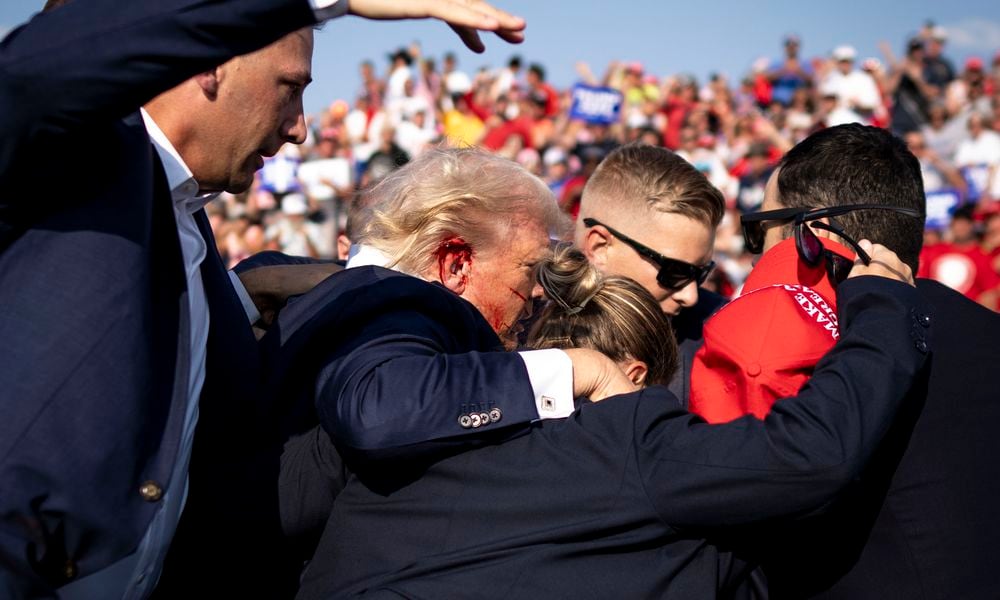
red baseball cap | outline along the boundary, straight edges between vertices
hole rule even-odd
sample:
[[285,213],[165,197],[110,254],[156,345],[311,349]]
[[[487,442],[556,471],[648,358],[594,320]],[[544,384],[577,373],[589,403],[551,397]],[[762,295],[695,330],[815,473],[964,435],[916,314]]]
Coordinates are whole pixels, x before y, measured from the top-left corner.
[[974,56],[968,58],[965,63],[965,70],[972,70],[981,71],[983,68],[983,62],[981,58]]
[[692,369],[689,409],[712,423],[728,422],[749,413],[764,419],[775,400],[795,395],[811,375],[816,363],[834,344],[839,335],[835,304],[805,285],[772,285],[753,291],[730,302],[706,322],[704,328],[704,345],[696,354]]

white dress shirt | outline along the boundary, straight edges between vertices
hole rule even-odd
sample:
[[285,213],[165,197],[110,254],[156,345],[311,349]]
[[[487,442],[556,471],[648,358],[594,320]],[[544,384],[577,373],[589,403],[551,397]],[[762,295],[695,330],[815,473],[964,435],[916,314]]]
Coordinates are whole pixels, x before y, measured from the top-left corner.
[[[190,329],[190,361],[187,385],[187,402],[182,431],[171,479],[163,487],[163,496],[146,532],[135,552],[105,569],[70,583],[59,590],[61,600],[90,600],[118,598],[140,600],[149,596],[157,583],[165,558],[185,504],[188,488],[188,469],[199,410],[198,403],[205,378],[206,354],[210,315],[200,268],[209,250],[193,216],[218,194],[199,194],[199,186],[185,162],[162,131],[143,108],[141,113],[149,136],[163,165],[169,186],[186,276]],[[348,8],[346,0],[309,0],[319,21],[346,14]],[[260,318],[239,278],[229,274],[251,322]]]
[[[533,394],[539,419],[564,418],[570,415],[574,410],[573,385],[573,362],[564,351],[557,349],[520,351],[517,353],[525,364]],[[354,245],[351,249],[346,268],[353,268],[363,266],[375,266],[386,267],[390,262],[389,258],[378,249],[368,245]]]

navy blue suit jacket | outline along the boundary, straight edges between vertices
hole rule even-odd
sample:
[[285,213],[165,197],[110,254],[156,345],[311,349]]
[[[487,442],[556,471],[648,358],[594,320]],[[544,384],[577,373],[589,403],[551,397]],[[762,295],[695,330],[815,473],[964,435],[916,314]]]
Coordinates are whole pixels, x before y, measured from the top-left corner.
[[[500,429],[479,436],[480,447],[462,452],[426,453],[375,463],[345,457],[353,470],[335,504],[315,556],[304,576],[300,598],[346,597],[364,593],[377,597],[440,598],[642,598],[657,597],[702,598],[728,594],[747,572],[741,528],[764,522],[801,517],[821,510],[859,474],[891,423],[924,362],[928,333],[917,317],[927,310],[914,289],[884,280],[861,278],[842,283],[839,305],[845,332],[838,346],[819,364],[815,376],[796,398],[780,402],[764,422],[749,417],[726,425],[708,425],[686,411],[669,391],[659,387],[585,406],[568,419],[537,422],[513,432]],[[475,354],[469,338],[447,314],[424,318],[423,329],[396,329],[395,342],[386,337],[391,320],[358,331],[350,363],[365,364],[364,354],[392,355],[417,339],[432,340]],[[422,410],[423,382],[392,398],[401,413]],[[449,406],[469,390],[458,386],[453,396],[444,387],[436,390],[436,401]],[[396,370],[400,387],[419,378],[418,371]],[[434,287],[418,281],[435,297]]]
[[[283,398],[282,430],[299,434],[320,422],[341,446],[361,460],[377,460],[448,448],[468,434],[512,426],[522,426],[539,417],[524,362],[517,354],[504,352],[502,343],[476,308],[470,303],[441,286],[380,267],[359,267],[336,273],[303,296],[289,303],[261,343],[267,373],[268,395]],[[501,419],[477,429],[461,427],[461,416],[500,409]],[[441,322],[452,328],[442,331]]]
[[[134,551],[157,505],[139,494],[144,481],[167,482],[174,465],[185,404],[187,354],[177,351],[187,340],[186,288],[176,226],[163,170],[136,110],[157,94],[240,53],[255,50],[315,20],[306,0],[154,1],[76,0],[13,31],[0,46],[0,338],[0,585],[36,594],[101,569]],[[211,321],[207,365],[185,518],[219,516],[217,525],[201,537],[240,531],[233,524],[259,510],[256,502],[230,496],[251,474],[241,457],[266,418],[268,407],[259,401],[255,341],[218,255],[203,212],[196,216],[210,250],[202,268]],[[233,548],[252,535],[245,533],[207,547]]]
[[829,600],[991,598],[1000,594],[1000,570],[998,564],[1000,473],[996,458],[1000,455],[1000,402],[994,370],[1000,363],[1000,316],[935,281],[918,279],[918,289],[934,309],[935,321],[934,354],[926,381],[903,410],[862,477],[824,521],[802,524],[790,531],[768,530],[768,538],[778,543],[766,567],[773,599],[817,597]]

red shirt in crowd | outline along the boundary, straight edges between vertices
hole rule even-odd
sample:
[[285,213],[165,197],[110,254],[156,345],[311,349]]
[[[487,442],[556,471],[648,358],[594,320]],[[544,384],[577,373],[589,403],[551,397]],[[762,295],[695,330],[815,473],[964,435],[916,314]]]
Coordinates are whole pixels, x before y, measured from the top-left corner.
[[[777,399],[795,395],[811,375],[816,363],[833,345],[839,336],[834,289],[827,276],[824,262],[813,268],[799,259],[793,238],[782,242],[763,255],[744,284],[744,292],[706,321],[703,329],[704,345],[695,355],[691,375],[690,410],[711,423],[728,422],[749,413],[763,419]],[[822,243],[828,249],[853,260],[854,253],[847,248],[823,237]]]
[[[993,269],[991,257],[975,243],[962,244],[941,243],[923,247],[920,256],[920,263],[917,276],[936,280],[966,296],[974,301],[978,301],[984,292],[995,290],[1000,284],[1000,275]],[[995,310],[997,306],[990,306]]]
[[527,116],[520,116],[516,118],[502,123],[488,130],[482,140],[481,146],[491,151],[495,152],[501,149],[505,144],[510,136],[519,136],[522,140],[524,148],[533,148],[533,140],[532,131],[535,124],[534,120]]
[[535,88],[534,93],[539,93],[544,94],[546,101],[544,117],[554,118],[560,114],[560,102],[559,95],[555,88],[546,82],[542,82]]

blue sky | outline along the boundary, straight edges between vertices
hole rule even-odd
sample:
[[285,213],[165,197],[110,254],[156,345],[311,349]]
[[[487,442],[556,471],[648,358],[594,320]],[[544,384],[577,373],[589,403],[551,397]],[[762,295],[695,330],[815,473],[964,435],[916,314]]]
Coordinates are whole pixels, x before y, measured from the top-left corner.
[[[352,99],[359,85],[357,65],[363,59],[372,59],[382,71],[387,51],[419,41],[426,55],[439,57],[447,50],[456,50],[461,68],[470,74],[482,66],[499,67],[515,52],[527,61],[545,64],[551,81],[559,87],[569,86],[575,79],[574,63],[586,60],[600,76],[609,60],[640,61],[654,74],[691,73],[702,79],[715,70],[727,74],[731,81],[745,73],[756,57],[780,57],[782,36],[793,31],[803,39],[802,54],[808,57],[824,54],[839,44],[855,45],[860,57],[879,56],[877,43],[886,39],[899,54],[907,37],[916,32],[925,20],[931,19],[950,30],[946,54],[960,67],[966,56],[977,55],[987,59],[1000,49],[1000,3],[996,0],[866,0],[770,0],[725,2],[718,0],[616,0],[596,2],[584,0],[497,0],[498,5],[528,19],[527,42],[514,48],[494,38],[487,39],[487,53],[478,56],[466,50],[447,27],[436,22],[371,23],[350,16],[330,23],[317,36],[313,84],[306,93],[306,111],[312,113],[336,98]],[[0,34],[29,18],[43,4],[43,0],[3,0],[0,4]]]

